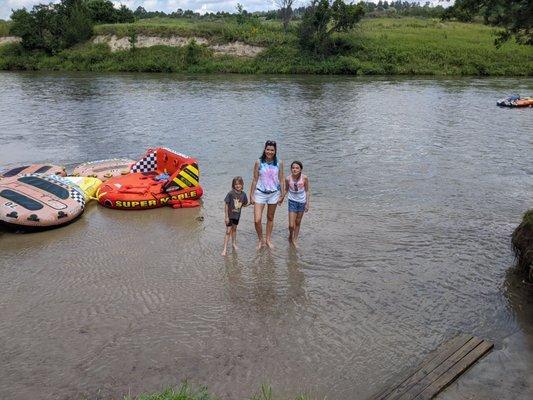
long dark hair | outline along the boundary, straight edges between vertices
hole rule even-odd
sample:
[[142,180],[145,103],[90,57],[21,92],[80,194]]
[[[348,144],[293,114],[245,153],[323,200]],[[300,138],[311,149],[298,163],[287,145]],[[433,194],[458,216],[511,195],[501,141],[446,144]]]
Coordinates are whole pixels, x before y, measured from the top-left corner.
[[273,146],[274,147],[276,152],[275,153],[273,160],[273,165],[277,166],[277,146],[275,141],[267,140],[265,143],[263,152],[260,158],[260,160],[262,163],[266,162],[266,152],[265,154],[266,147],[271,146]]

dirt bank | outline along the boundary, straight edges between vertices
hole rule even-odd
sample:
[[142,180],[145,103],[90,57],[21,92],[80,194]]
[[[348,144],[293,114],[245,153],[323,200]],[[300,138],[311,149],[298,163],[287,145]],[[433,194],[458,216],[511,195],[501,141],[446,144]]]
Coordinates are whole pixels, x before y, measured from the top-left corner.
[[[206,38],[200,37],[182,37],[178,36],[164,37],[138,35],[135,39],[135,46],[140,48],[161,45],[176,47],[180,47],[185,45],[194,40],[201,45],[206,45],[217,54],[225,54],[243,57],[254,57],[265,49],[262,47],[249,45],[238,41],[225,44],[211,44]],[[131,48],[131,40],[128,36],[120,38],[114,35],[99,35],[92,39],[93,43],[107,43],[112,51],[127,50]]]
[[16,43],[21,41],[22,40],[20,37],[10,36],[6,36],[4,37],[0,37],[0,45],[11,43]]

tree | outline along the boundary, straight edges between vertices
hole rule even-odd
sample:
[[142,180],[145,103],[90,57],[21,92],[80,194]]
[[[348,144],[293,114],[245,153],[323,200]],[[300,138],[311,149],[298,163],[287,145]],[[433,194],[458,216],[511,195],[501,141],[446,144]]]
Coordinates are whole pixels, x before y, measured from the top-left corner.
[[494,43],[498,46],[513,37],[515,38],[516,42],[522,44],[533,45],[533,1],[529,0],[456,0],[454,5],[447,10],[443,18],[456,18],[462,21],[471,21],[475,15],[482,15],[485,23],[491,25],[504,28]]
[[140,19],[145,18],[146,18],[148,13],[144,7],[140,6],[138,6],[134,13],[133,13],[135,17]]
[[132,11],[124,5],[121,5],[119,9],[115,9],[116,21],[119,23],[130,23],[135,21],[135,17]]
[[294,0],[274,0],[274,2],[280,9],[280,14],[283,24],[285,34],[286,33],[287,33],[290,21],[292,19],[293,13],[292,7],[294,3]]
[[112,2],[108,0],[87,0],[86,3],[87,7],[91,13],[91,17],[94,22],[98,24],[107,23],[113,23],[117,22],[117,17],[114,6]]
[[11,16],[12,23],[10,29],[10,34],[22,37],[22,46],[29,50],[43,50],[51,54],[53,54],[61,50],[88,39],[91,37],[93,24],[89,10],[84,0],[62,0],[57,4],[51,3],[47,5],[38,5],[33,7],[30,13],[25,8],[14,11]]
[[342,0],[334,0],[331,4],[329,0],[312,0],[311,4],[306,11],[300,24],[299,37],[300,46],[305,50],[310,51],[316,55],[320,55],[324,56],[330,54],[335,51],[335,44],[331,37],[334,32],[341,32],[351,30],[360,21],[364,14],[363,7],[361,3],[357,5],[351,4],[347,4]]

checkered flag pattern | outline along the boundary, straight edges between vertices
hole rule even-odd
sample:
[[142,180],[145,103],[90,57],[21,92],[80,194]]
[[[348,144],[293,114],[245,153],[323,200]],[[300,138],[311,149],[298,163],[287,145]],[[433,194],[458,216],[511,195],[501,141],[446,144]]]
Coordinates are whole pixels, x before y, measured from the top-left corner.
[[157,164],[156,153],[155,151],[148,154],[139,161],[132,166],[130,172],[135,173],[143,173],[152,172],[157,169]]
[[83,194],[75,188],[74,187],[70,187],[69,193],[70,191],[70,197],[77,201],[79,203],[80,203],[82,208],[85,208],[85,199]]

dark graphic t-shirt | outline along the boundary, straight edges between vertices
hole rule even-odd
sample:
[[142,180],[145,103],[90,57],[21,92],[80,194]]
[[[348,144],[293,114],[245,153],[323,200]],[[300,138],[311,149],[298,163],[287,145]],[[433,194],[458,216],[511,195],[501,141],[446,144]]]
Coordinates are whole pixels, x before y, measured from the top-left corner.
[[240,219],[241,207],[248,204],[248,200],[246,194],[242,190],[239,194],[235,190],[231,190],[226,196],[224,201],[228,206],[228,217],[231,219]]

